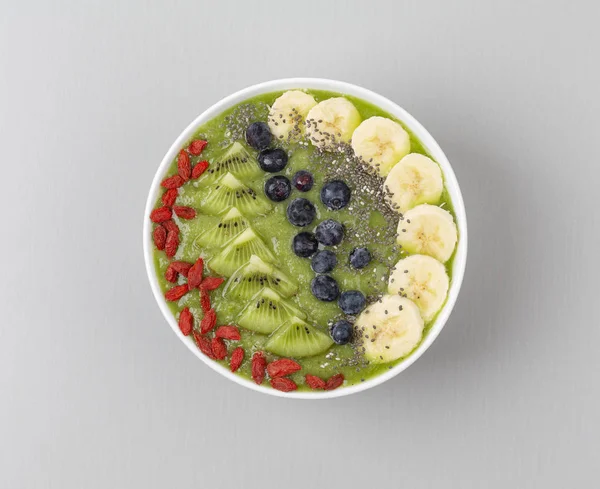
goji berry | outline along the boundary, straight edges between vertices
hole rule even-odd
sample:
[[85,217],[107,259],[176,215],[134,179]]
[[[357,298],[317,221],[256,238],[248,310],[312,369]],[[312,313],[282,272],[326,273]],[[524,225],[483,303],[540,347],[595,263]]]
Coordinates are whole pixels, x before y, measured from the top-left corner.
[[178,217],[189,220],[190,219],[194,219],[196,216],[196,212],[193,208],[184,206],[173,206],[173,210]]
[[223,278],[213,277],[206,277],[201,283],[199,286],[201,290],[206,291],[210,291],[214,290],[220,286],[224,281],[224,279]]
[[175,202],[178,195],[178,191],[175,187],[175,189],[170,189],[165,191],[162,196],[161,199],[164,206],[168,206],[169,207],[173,206]]
[[201,154],[204,149],[208,143],[204,140],[193,140],[190,144],[188,148],[188,150],[191,154],[196,156]]
[[210,298],[209,294],[205,291],[200,290],[200,304],[202,309],[205,313],[211,309],[211,305]]
[[232,325],[228,325],[226,326],[222,326],[218,327],[215,333],[216,337],[234,341],[237,341],[241,339],[240,333],[237,327]]
[[189,156],[185,150],[181,150],[178,156],[177,163],[179,176],[185,181],[189,180],[191,176],[191,164]]
[[156,223],[160,223],[171,219],[172,215],[171,208],[164,206],[163,207],[157,208],[152,211],[150,217],[151,220]]
[[179,233],[172,231],[168,231],[166,240],[165,249],[165,254],[170,258],[174,257],[177,251],[179,244]]
[[185,307],[181,312],[179,318],[179,326],[181,331],[185,336],[189,335],[192,331],[193,327],[193,316],[189,308]]
[[266,368],[266,360],[263,353],[259,351],[253,354],[251,368],[252,377],[255,383],[260,385],[263,381],[265,376]]
[[182,275],[187,278],[189,271],[193,264],[188,262],[182,261],[174,261],[170,263],[169,267],[173,268],[177,273]]
[[214,309],[210,309],[204,316],[201,321],[200,326],[202,334],[206,334],[214,328],[216,324],[216,313]]
[[167,232],[165,228],[161,225],[157,225],[153,231],[153,240],[155,245],[158,250],[164,250],[166,242]]
[[161,186],[167,189],[176,189],[180,187],[185,183],[183,178],[179,175],[173,175],[175,176],[168,177],[161,182]]
[[192,178],[195,179],[199,178],[206,170],[209,166],[209,165],[208,161],[200,161],[193,167],[192,174]]
[[171,267],[171,265],[169,265],[166,270],[165,273],[165,279],[170,282],[174,284],[177,280],[178,274],[176,270]]
[[178,234],[179,234],[180,230],[176,223],[172,220],[170,220],[163,222],[162,225],[167,231],[167,232],[171,232],[172,231]]
[[188,283],[191,289],[195,289],[201,284],[202,280],[204,265],[203,259],[201,257],[196,260],[193,266],[189,269],[188,276]]
[[270,383],[273,388],[280,391],[284,392],[288,392],[293,391],[297,389],[297,385],[290,379],[283,377],[276,377],[278,378],[271,379]]
[[285,376],[295,372],[302,368],[298,363],[290,359],[283,358],[270,363],[267,367],[267,372],[272,378]]
[[328,379],[324,388],[326,390],[333,390],[340,386],[341,386],[344,381],[344,377],[343,374],[336,374]]
[[240,347],[237,347],[232,353],[230,361],[230,368],[231,372],[234,372],[238,370],[242,363],[244,358],[244,353],[245,355],[244,349]]
[[312,389],[324,389],[326,385],[326,382],[322,379],[318,377],[313,375],[307,374],[305,377],[306,382],[308,386]]
[[165,299],[168,301],[176,301],[182,298],[189,290],[187,283],[173,287],[165,293]]
[[224,359],[227,355],[227,348],[222,338],[214,337],[212,340],[211,345],[214,355],[216,359],[220,360]]
[[207,338],[194,331],[193,335],[195,342],[200,350],[207,356],[212,359],[216,359],[213,352],[212,349],[211,341]]

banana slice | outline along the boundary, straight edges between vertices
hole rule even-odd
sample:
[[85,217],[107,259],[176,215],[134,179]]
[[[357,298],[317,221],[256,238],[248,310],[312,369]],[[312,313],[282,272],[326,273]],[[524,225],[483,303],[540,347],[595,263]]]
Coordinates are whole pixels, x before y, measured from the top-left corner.
[[364,121],[357,127],[352,136],[352,147],[356,155],[375,168],[381,176],[386,176],[397,162],[410,152],[410,139],[408,134],[401,125],[395,122],[390,119],[378,116],[374,116]]
[[304,132],[304,121],[308,113],[317,103],[312,96],[299,90],[291,90],[284,93],[278,98],[274,102],[270,110],[268,118],[268,125],[273,135],[278,139],[284,139],[297,140]]
[[444,263],[452,256],[457,240],[457,229],[452,216],[449,212],[439,207],[427,204],[421,204],[406,212],[398,223],[398,233],[397,242],[408,252],[428,255]]
[[384,184],[389,192],[388,199],[390,207],[404,213],[419,204],[437,204],[441,197],[443,189],[443,181],[440,167],[428,157],[417,153],[412,153],[403,157],[390,171]]
[[339,142],[350,142],[353,132],[359,125],[361,121],[361,117],[355,106],[349,101],[342,97],[328,99],[321,102],[314,106],[308,113],[306,119],[306,132],[310,141],[316,146],[324,149],[333,146]]
[[395,265],[395,269],[389,278],[388,289],[388,294],[399,294],[413,301],[418,307],[425,322],[429,322],[442,306],[446,298],[449,285],[449,279],[445,267],[438,261],[430,256],[416,254],[401,260]]
[[424,323],[417,306],[411,301],[398,295],[384,295],[380,301],[376,302],[363,311],[356,321],[357,335],[362,337],[365,358],[374,363],[386,363],[403,357],[412,352],[422,339]]

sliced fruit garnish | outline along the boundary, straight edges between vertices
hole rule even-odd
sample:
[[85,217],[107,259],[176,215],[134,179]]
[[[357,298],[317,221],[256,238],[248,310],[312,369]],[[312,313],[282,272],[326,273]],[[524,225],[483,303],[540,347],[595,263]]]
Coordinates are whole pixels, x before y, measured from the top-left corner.
[[276,258],[260,237],[254,232],[252,228],[248,228],[235,238],[218,254],[211,260],[210,267],[220,275],[230,276],[238,269],[245,264],[249,262],[251,256],[257,256],[264,261],[275,262]]
[[235,207],[246,216],[252,216],[264,214],[273,207],[262,195],[258,195],[254,190],[246,186],[231,173],[227,173],[214,183],[210,188],[207,196],[201,204],[202,211],[208,214],[216,215],[229,209]]
[[405,212],[419,204],[437,204],[440,200],[443,189],[442,173],[438,165],[429,158],[421,154],[413,153],[404,157],[392,168],[387,177],[384,185],[389,193],[387,197],[391,208],[401,212]]
[[385,176],[390,172],[391,168],[410,152],[410,139],[408,134],[401,125],[390,119],[378,116],[374,116],[364,121],[357,127],[352,136],[352,147],[356,155],[362,158],[365,162],[373,167],[380,175]]
[[285,323],[272,334],[265,345],[265,349],[280,356],[298,358],[316,355],[327,350],[333,343],[329,335],[323,332],[299,318],[293,317]]
[[390,276],[388,286],[388,293],[401,295],[413,301],[419,307],[423,319],[427,322],[431,320],[442,306],[446,298],[449,285],[449,279],[445,267],[438,261],[430,256],[416,254],[401,260],[395,265],[395,269]]
[[353,132],[359,125],[361,121],[361,117],[357,109],[350,101],[343,97],[336,97],[322,101],[312,108],[307,114],[305,123],[307,136],[313,145],[322,148],[330,148],[340,142],[350,142]]
[[219,156],[213,161],[209,169],[205,171],[203,181],[209,182],[215,180],[225,174],[230,173],[243,180],[255,177],[261,174],[261,171],[256,160],[240,142],[235,142],[230,146]]
[[227,212],[219,222],[196,237],[194,241],[194,245],[197,249],[201,249],[205,247],[212,247],[217,248],[224,245],[247,229],[249,225],[247,219],[241,214],[237,208],[233,207]]
[[452,216],[449,212],[437,206],[422,204],[406,212],[398,224],[398,231],[397,242],[408,252],[428,255],[444,263],[452,256],[457,240],[457,229]]
[[289,297],[297,292],[298,286],[287,276],[272,265],[265,262],[258,256],[251,256],[247,264],[235,272],[228,281],[223,294],[236,298],[248,300],[252,298],[264,287],[269,287],[275,291],[283,297]]
[[363,311],[355,323],[355,335],[361,335],[365,358],[374,363],[385,363],[399,359],[411,353],[422,339],[424,323],[417,306],[411,300],[395,295],[386,295]]
[[303,319],[307,316],[287,300],[283,299],[282,296],[269,287],[265,287],[254,296],[245,309],[243,309],[237,321],[239,325],[247,329],[265,334],[271,333],[292,317],[299,317]]
[[304,121],[307,114],[317,103],[313,96],[299,90],[291,90],[286,92],[276,99],[273,104],[269,113],[268,124],[272,134],[278,139],[284,139],[297,140],[304,132]]

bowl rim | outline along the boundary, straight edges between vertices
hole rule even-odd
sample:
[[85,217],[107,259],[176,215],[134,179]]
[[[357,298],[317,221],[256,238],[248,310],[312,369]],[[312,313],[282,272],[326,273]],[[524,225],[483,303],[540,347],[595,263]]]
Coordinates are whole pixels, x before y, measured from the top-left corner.
[[[155,300],[172,330],[194,355],[215,371],[238,384],[256,391],[274,396],[299,399],[325,399],[345,396],[364,391],[381,384],[394,377],[406,369],[422,356],[435,340],[445,325],[454,307],[462,284],[466,266],[467,252],[467,221],[462,194],[451,164],[435,139],[415,118],[404,109],[387,98],[368,89],[349,83],[331,79],[298,77],[272,80],[252,85],[223,98],[196,117],[178,136],[166,153],[156,171],[148,194],[143,217],[143,246],[145,266],[149,281]],[[287,393],[257,384],[230,371],[218,363],[213,361],[201,353],[190,336],[184,336],[179,329],[178,324],[168,307],[154,270],[150,214],[161,188],[160,184],[167,169],[183,145],[201,125],[218,115],[225,110],[249,98],[266,93],[290,89],[307,89],[324,90],[357,97],[379,107],[403,122],[421,142],[423,146],[442,168],[445,186],[451,197],[459,231],[459,239],[453,262],[453,274],[446,302],[424,340],[411,355],[388,371],[359,384],[330,391],[296,391]]]

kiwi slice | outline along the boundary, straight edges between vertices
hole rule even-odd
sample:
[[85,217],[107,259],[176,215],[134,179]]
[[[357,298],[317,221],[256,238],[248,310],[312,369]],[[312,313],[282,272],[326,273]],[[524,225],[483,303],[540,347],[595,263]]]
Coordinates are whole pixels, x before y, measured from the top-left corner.
[[279,294],[269,287],[265,287],[254,296],[251,301],[241,313],[236,323],[247,329],[261,333],[267,334],[271,333],[288,320],[295,316],[303,319],[307,316],[288,301],[282,298]]
[[208,214],[216,215],[235,206],[240,212],[247,216],[253,216],[264,214],[273,207],[262,195],[258,195],[254,190],[246,186],[231,173],[227,173],[220,178],[210,187],[207,195],[200,206],[202,211]]
[[247,300],[252,299],[259,291],[265,287],[269,287],[283,297],[289,297],[297,292],[298,288],[294,282],[271,264],[267,263],[258,256],[252,255],[247,264],[237,270],[228,281],[224,290],[224,294],[236,299]]
[[215,159],[204,174],[203,181],[209,182],[217,179],[223,175],[230,173],[243,180],[255,178],[262,173],[257,161],[240,142],[235,142],[225,150],[220,156]]
[[194,246],[199,249],[206,247],[221,247],[247,229],[249,225],[247,219],[241,214],[237,208],[233,207],[227,212],[219,222],[196,237],[194,241]]
[[210,261],[209,266],[220,275],[229,277],[239,268],[249,262],[251,256],[256,256],[264,260],[272,263],[276,262],[276,258],[260,237],[249,227],[238,236],[231,241],[223,250]]
[[272,334],[265,345],[265,349],[275,354],[286,357],[305,357],[319,354],[327,350],[334,343],[329,335],[309,324],[297,317],[292,317]]

